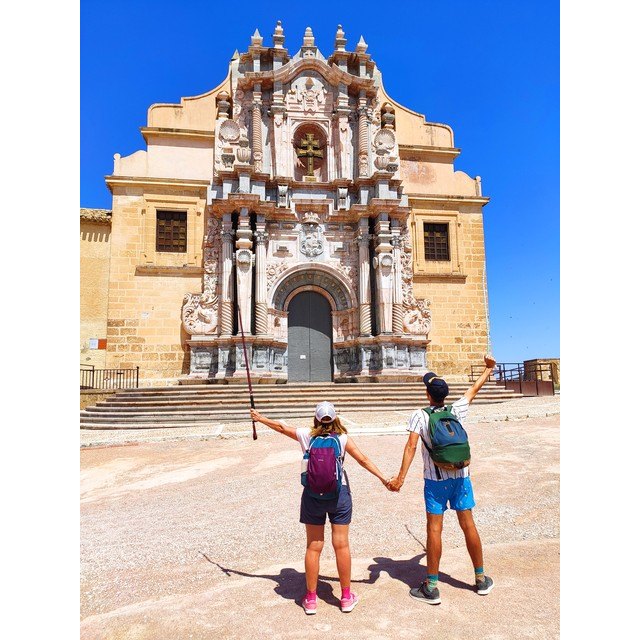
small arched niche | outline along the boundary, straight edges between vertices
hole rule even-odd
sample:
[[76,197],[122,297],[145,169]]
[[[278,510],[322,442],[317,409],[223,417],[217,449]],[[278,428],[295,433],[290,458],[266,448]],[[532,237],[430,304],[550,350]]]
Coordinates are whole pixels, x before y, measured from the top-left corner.
[[294,166],[294,179],[298,181],[323,182],[328,181],[327,162],[327,135],[321,127],[314,123],[303,123],[297,127],[294,133],[293,140]]

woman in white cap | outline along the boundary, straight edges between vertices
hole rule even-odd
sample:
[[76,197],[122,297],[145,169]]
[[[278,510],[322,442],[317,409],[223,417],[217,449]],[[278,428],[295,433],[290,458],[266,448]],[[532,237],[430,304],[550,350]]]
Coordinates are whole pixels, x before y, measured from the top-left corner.
[[[305,614],[315,614],[317,607],[316,589],[318,581],[320,556],[324,545],[324,527],[328,515],[332,530],[332,543],[335,551],[337,568],[342,592],[340,604],[342,612],[351,612],[358,602],[358,596],[351,591],[351,556],[349,542],[349,526],[352,514],[352,501],[348,479],[342,468],[345,452],[350,454],[357,462],[380,480],[387,487],[388,481],[372,461],[359,450],[338,417],[332,404],[326,401],[317,404],[313,427],[292,428],[283,422],[263,417],[256,409],[251,409],[251,418],[299,442],[304,454],[302,480],[305,486],[301,498],[300,521],[306,526],[307,542],[305,565],[307,592],[302,602]],[[329,475],[333,476],[333,484],[322,484]]]

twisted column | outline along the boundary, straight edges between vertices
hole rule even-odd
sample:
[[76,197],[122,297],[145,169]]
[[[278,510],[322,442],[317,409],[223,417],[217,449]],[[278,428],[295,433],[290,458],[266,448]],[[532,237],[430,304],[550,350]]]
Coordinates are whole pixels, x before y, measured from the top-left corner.
[[231,336],[233,329],[233,325],[234,305],[232,297],[233,288],[232,283],[233,251],[233,245],[234,233],[231,220],[231,214],[224,214],[222,228],[222,259],[221,302],[221,335]]
[[256,243],[255,255],[256,267],[255,308],[255,322],[256,334],[260,335],[268,333],[267,294],[266,269],[266,242],[267,236],[264,216],[257,216],[255,237]]
[[371,296],[370,273],[370,266],[369,245],[371,236],[368,232],[368,219],[365,218],[360,221],[359,233],[357,237],[357,241],[359,246],[359,295],[360,317],[360,334],[366,336],[371,335]]
[[254,102],[252,106],[252,139],[254,166],[254,170],[257,172],[262,172],[263,149],[262,146],[262,123],[261,112],[262,104],[260,88],[258,84],[254,91]]
[[357,110],[358,116],[358,177],[367,177],[369,172],[369,159],[368,118],[366,104],[366,97],[362,90],[359,101],[359,106]]

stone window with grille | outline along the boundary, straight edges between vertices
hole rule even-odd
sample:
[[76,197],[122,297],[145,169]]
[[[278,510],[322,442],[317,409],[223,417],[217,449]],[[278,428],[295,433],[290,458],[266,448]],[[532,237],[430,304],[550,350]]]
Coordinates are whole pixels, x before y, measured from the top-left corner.
[[186,253],[187,249],[187,213],[184,211],[157,210],[156,233],[156,251],[161,252],[173,252]]
[[449,227],[448,223],[442,224],[424,223],[424,237],[425,259],[429,261],[450,261],[449,238]]

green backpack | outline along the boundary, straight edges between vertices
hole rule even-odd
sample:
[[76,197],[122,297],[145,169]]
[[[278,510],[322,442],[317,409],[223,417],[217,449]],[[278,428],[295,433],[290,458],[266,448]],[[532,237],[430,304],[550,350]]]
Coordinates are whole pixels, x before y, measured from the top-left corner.
[[435,466],[452,472],[470,465],[470,448],[467,434],[462,425],[452,412],[452,405],[448,405],[442,410],[435,411],[430,407],[422,409],[428,414],[428,427],[432,445],[430,448],[424,437],[420,434]]

